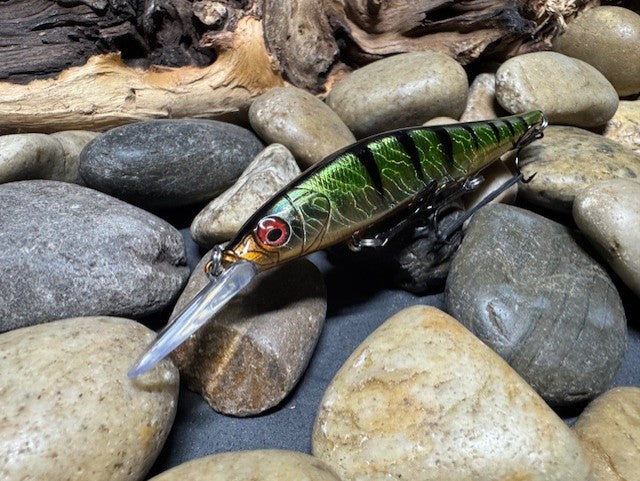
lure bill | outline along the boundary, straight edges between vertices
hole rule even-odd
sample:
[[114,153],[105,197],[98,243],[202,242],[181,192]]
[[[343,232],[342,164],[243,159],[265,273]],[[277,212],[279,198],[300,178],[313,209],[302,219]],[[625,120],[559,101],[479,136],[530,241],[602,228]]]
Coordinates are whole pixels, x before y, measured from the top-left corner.
[[376,135],[357,142],[331,155],[304,173],[276,194],[249,219],[224,249],[216,252],[216,259],[208,263],[206,269],[213,281],[161,332],[156,340],[128,374],[135,378],[150,369],[205,323],[217,312],[259,272],[341,242],[349,241],[393,216],[401,216],[417,206],[429,204],[444,193],[458,191],[484,169],[510,150],[518,149],[541,136],[547,123],[541,111],[532,112],[486,121],[403,129]]

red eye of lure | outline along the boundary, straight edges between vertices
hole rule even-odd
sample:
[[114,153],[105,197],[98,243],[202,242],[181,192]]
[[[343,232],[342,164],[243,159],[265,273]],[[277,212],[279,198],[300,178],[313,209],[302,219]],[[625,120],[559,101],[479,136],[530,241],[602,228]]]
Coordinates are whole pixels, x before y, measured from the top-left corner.
[[277,247],[284,245],[289,240],[290,234],[290,229],[288,224],[283,220],[274,216],[264,218],[260,221],[256,230],[256,234],[258,239],[264,246]]

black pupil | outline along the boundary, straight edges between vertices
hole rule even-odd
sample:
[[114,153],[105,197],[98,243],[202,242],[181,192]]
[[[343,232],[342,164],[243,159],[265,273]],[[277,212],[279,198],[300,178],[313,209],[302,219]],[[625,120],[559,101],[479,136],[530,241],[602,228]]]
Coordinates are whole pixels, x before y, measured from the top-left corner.
[[269,242],[275,242],[279,240],[283,234],[281,229],[279,228],[274,228],[268,232],[266,237]]

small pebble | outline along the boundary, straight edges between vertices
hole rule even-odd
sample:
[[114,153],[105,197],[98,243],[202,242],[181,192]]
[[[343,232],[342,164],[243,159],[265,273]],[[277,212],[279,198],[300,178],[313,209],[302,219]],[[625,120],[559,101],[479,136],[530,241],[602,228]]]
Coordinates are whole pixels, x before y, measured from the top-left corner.
[[197,459],[187,462],[150,479],[149,481],[183,481],[187,480],[228,481],[341,481],[338,477],[324,462],[310,455],[292,451],[276,450],[258,450],[254,451],[228,452]]
[[[478,189],[470,193],[464,197],[465,209],[471,209],[481,202],[485,197],[500,188],[503,184],[511,179],[513,175],[503,161],[497,161],[479,173],[485,180]],[[501,203],[514,204],[518,191],[518,184],[516,183],[501,193],[494,199],[489,204]]]
[[498,103],[495,96],[495,74],[491,73],[481,73],[475,77],[470,87],[465,109],[460,118],[460,122],[466,122],[486,120],[492,119],[508,115],[508,114]]
[[424,123],[423,126],[432,126],[447,125],[459,123],[457,122],[459,121],[450,117],[436,117]]
[[134,123],[109,130],[90,142],[82,151],[79,162],[80,173],[86,185],[134,204],[150,208],[172,208],[211,200],[231,185],[253,159],[263,148],[262,143],[251,131],[235,125],[216,121],[183,119],[179,120],[158,120]]
[[535,52],[514,57],[503,63],[496,73],[496,97],[500,105],[509,112],[515,114],[538,109],[542,110],[550,123],[587,127],[603,125],[614,115],[618,105],[618,94],[608,80],[596,69],[585,62],[554,52]]
[[[294,387],[306,368],[324,323],[327,303],[324,282],[319,270],[308,260],[298,260],[260,274],[214,318],[174,352],[173,357],[190,389],[200,393],[217,412],[238,416],[255,415],[277,405]],[[211,257],[207,253],[198,265],[176,305],[173,315],[180,311],[209,281],[204,272],[204,265]]]
[[619,143],[633,150],[636,154],[640,155],[640,99],[633,101],[620,101],[619,106],[613,118],[608,121],[602,133],[603,136]]
[[611,83],[621,97],[631,95],[640,92],[640,15],[628,9],[614,6],[600,6],[585,11],[574,20],[570,22],[565,32],[554,41],[554,50],[571,57],[583,60],[598,69]]
[[155,337],[155,332],[129,319],[101,317],[82,317],[62,320],[43,325],[28,327],[0,335],[0,402],[3,416],[0,432],[0,478],[4,480],[58,480],[135,481],[143,479],[158,455],[173,423],[177,405],[179,381],[178,371],[170,361],[163,361],[148,374],[134,381],[128,379],[126,374],[132,363]]
[[175,299],[188,278],[184,242],[179,232],[166,222],[151,214],[94,190],[69,183],[41,180],[31,180],[0,184],[0,253],[0,271],[11,275],[0,275],[0,332],[57,319],[83,315],[114,315],[130,317],[142,317],[157,313],[168,306]]
[[210,248],[217,244],[231,239],[249,217],[278,191],[298,176],[300,171],[295,159],[289,150],[280,144],[271,144],[254,159],[233,186],[212,201],[196,216],[191,225],[191,234],[194,240],[206,248]]
[[453,260],[445,290],[447,311],[473,332],[481,340],[500,355],[550,404],[565,405],[589,399],[603,392],[610,384],[622,360],[626,346],[626,322],[624,308],[614,285],[604,269],[577,244],[568,228],[529,211],[501,204],[484,207],[473,216],[461,245]]
[[355,137],[337,114],[323,102],[305,90],[293,87],[279,87],[271,90],[255,99],[249,110],[249,120],[253,129],[268,143],[281,143],[290,150],[303,167],[309,167],[336,151],[355,142]]
[[389,130],[419,125],[433,118],[442,116],[458,118],[464,109],[468,87],[467,75],[461,65],[447,55],[435,52],[411,52],[397,55],[376,61],[351,73],[337,84],[330,92],[326,100],[327,104],[341,117],[358,139],[363,137]]
[[525,177],[537,174],[531,182],[519,185],[519,193],[528,201],[546,208],[565,213],[571,213],[574,198],[581,191],[597,181],[618,178],[638,179],[640,175],[640,155],[614,141],[588,131],[572,127],[560,126],[550,126],[545,131],[544,138],[537,140],[522,150],[520,156],[522,171]]
[[610,390],[590,403],[577,420],[573,428],[585,449],[597,481],[635,481],[639,479],[640,473],[640,387],[621,387]]
[[415,306],[403,310],[387,320],[366,339],[346,361],[329,385],[320,404],[312,435],[312,453],[327,463],[345,480],[381,480],[385,479],[435,481],[446,479],[454,481],[472,480],[481,481],[510,480],[579,481],[591,480],[587,463],[578,441],[569,428],[508,365],[453,318],[433,307]]
[[577,195],[573,205],[573,214],[576,224],[607,261],[612,268],[635,293],[640,297],[640,244],[638,236],[640,225],[640,184],[638,180],[622,179],[615,179],[595,183]]

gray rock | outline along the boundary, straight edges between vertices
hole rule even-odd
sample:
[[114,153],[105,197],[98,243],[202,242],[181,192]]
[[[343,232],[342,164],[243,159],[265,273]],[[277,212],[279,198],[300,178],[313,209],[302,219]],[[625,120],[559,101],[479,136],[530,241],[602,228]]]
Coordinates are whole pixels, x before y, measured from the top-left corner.
[[190,231],[194,240],[203,246],[210,248],[219,243],[231,239],[249,217],[280,189],[286,185],[300,174],[300,169],[290,151],[280,144],[272,144],[260,153],[250,164],[233,186],[209,203],[193,220]]
[[521,151],[520,157],[523,173],[525,177],[537,174],[531,182],[519,185],[519,192],[522,197],[533,203],[559,212],[570,213],[575,196],[582,190],[597,181],[617,178],[640,179],[640,156],[616,142],[582,129],[563,126],[550,126],[545,131],[544,138],[532,143]]
[[618,95],[608,80],[596,69],[585,62],[554,52],[535,52],[514,57],[503,63],[496,73],[496,97],[500,105],[509,112],[515,114],[538,109],[542,110],[550,123],[573,125],[585,127],[603,125],[614,115],[618,105]]
[[328,95],[326,102],[342,119],[358,138],[393,129],[419,125],[433,118],[442,116],[458,118],[464,109],[468,87],[467,75],[461,65],[447,55],[436,52],[412,52],[393,56],[374,62],[351,73],[337,84]]
[[640,184],[637,180],[621,179],[615,179],[595,183],[577,195],[573,205],[573,214],[576,224],[607,261],[620,278],[640,297],[640,244],[638,234],[640,226]]
[[179,378],[177,370],[170,361],[164,360],[148,374],[134,381],[127,378],[127,370],[155,335],[153,331],[126,318],[86,317],[61,320],[44,325],[29,327],[0,335],[0,401],[3,417],[0,432],[0,451],[2,455],[0,477],[5,480],[54,480],[136,481],[143,479],[160,451],[171,428],[177,406]]
[[83,149],[79,163],[80,175],[88,186],[135,204],[151,208],[181,206],[210,200],[231,185],[263,147],[258,138],[247,129],[228,123],[213,121],[184,119],[180,120],[160,120],[130,124],[110,130],[96,138]]
[[0,287],[0,332],[62,318],[84,315],[113,315],[137,317],[153,314],[164,308],[175,298],[188,277],[183,240],[179,232],[164,221],[148,213],[99,192],[72,184],[51,181],[31,180],[0,185]]
[[536,214],[515,207],[499,204],[483,208],[474,215],[463,242],[452,263],[445,290],[447,310],[503,358],[549,403],[560,405],[589,399],[604,391],[612,380],[625,352],[626,338],[626,320],[621,300],[608,275],[576,242],[567,228]]
[[570,23],[565,31],[554,42],[554,49],[562,54],[583,60],[598,69],[611,83],[621,97],[631,95],[640,92],[640,15],[628,9],[614,6],[601,6],[587,10]]
[[[172,356],[191,390],[198,391],[215,410],[225,414],[244,416],[257,414],[277,405],[294,387],[306,368],[323,326],[326,312],[326,292],[322,276],[318,269],[309,260],[297,260],[260,274],[214,318],[177,349]],[[210,257],[208,253],[197,266],[175,308],[174,315],[184,307],[208,281],[203,267]]]
[[500,106],[497,101],[495,95],[495,74],[491,73],[481,73],[475,77],[469,89],[466,107],[460,118],[460,122],[468,122],[492,119],[508,115]]
[[307,167],[313,165],[334,152],[356,141],[353,134],[336,113],[320,100],[304,90],[293,87],[273,89],[255,99],[249,110],[249,119],[252,127],[267,143],[281,143],[291,151],[302,166]]

